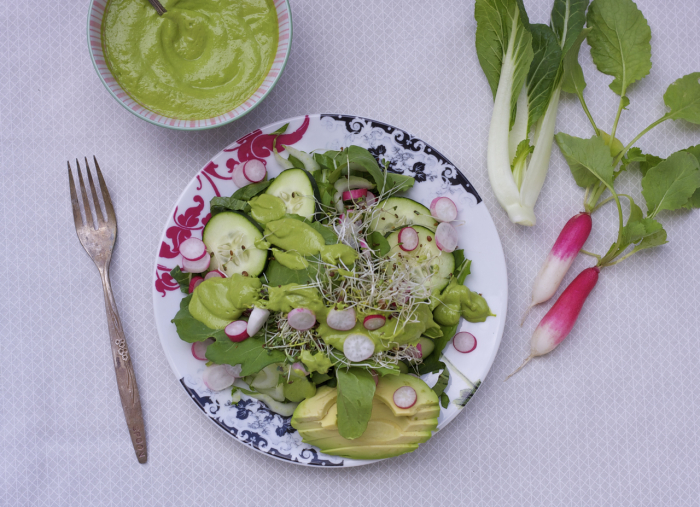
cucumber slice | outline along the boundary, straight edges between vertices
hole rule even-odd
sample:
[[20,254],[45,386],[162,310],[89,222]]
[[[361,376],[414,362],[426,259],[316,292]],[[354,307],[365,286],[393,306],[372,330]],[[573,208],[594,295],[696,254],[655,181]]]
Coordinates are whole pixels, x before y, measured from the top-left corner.
[[428,208],[417,202],[411,199],[403,197],[390,197],[379,203],[375,212],[375,216],[369,226],[371,231],[378,231],[384,234],[392,230],[409,225],[419,225],[435,231],[437,224],[436,220],[432,217]]
[[268,251],[259,249],[254,245],[255,240],[262,240],[263,236],[262,228],[253,220],[244,213],[232,211],[219,213],[210,219],[203,232],[203,241],[212,257],[210,266],[210,270],[221,269],[227,276],[236,273],[246,276],[259,276],[263,271],[267,263]]
[[278,175],[267,189],[266,193],[280,198],[285,202],[287,213],[299,215],[308,219],[312,219],[317,211],[317,203],[320,199],[317,185],[312,175],[305,170],[297,168],[292,169],[287,169]]
[[431,291],[437,289],[441,290],[447,285],[455,267],[454,254],[442,251],[437,247],[433,231],[425,227],[414,224],[410,226],[418,233],[419,241],[418,246],[415,250],[408,252],[401,250],[398,244],[399,231],[393,232],[386,237],[391,248],[389,256],[401,254],[401,260],[410,264],[415,275],[413,279],[418,283],[426,283]]

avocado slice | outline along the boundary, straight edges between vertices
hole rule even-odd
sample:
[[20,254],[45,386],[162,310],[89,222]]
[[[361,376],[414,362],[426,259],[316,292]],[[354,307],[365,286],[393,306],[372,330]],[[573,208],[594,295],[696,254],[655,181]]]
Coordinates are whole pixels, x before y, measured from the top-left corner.
[[[325,453],[355,459],[382,459],[396,456],[415,450],[419,444],[429,440],[437,426],[437,417],[440,410],[437,395],[420,379],[407,374],[382,376],[378,383],[373,400],[372,415],[366,430],[362,436],[353,440],[344,439],[338,432],[337,419],[337,389],[326,386],[318,388],[316,395],[301,402],[295,411],[291,422],[292,426],[298,430],[304,442],[317,446]],[[407,409],[401,409],[394,404],[393,395],[397,388],[408,385],[416,390],[418,398],[415,404]]]

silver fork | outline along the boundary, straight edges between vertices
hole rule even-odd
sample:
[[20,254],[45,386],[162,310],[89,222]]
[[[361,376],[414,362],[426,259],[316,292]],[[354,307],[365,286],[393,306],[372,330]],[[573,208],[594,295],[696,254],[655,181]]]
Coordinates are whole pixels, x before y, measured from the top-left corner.
[[109,266],[117,233],[117,221],[110,197],[96,158],[93,157],[106,211],[106,219],[102,216],[97,193],[87,158],[85,163],[97,220],[98,228],[94,228],[93,217],[79,163],[76,158],[77,170],[86,222],[82,221],[81,210],[69,161],[68,170],[71,199],[76,231],[82,245],[95,264],[102,279],[111,347],[118,387],[122,405],[132,442],[139,463],[147,463],[147,450],[144,425],[138,389],[130,356],[111,287],[109,275]]

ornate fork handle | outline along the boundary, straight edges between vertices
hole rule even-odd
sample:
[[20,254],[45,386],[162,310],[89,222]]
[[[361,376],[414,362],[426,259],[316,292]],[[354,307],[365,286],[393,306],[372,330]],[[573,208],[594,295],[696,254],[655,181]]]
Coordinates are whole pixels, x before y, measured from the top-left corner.
[[145,436],[145,429],[137,384],[125,337],[113,295],[107,267],[100,269],[100,273],[103,285],[108,326],[113,359],[119,392],[124,413],[135,452],[140,463],[147,463],[147,450]]

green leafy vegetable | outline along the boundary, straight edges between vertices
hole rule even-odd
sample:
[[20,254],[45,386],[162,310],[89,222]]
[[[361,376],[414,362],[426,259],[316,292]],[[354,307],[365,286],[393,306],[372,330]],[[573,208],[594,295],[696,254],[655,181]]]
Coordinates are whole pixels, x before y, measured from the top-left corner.
[[700,72],[696,72],[687,75],[677,80],[669,86],[663,97],[665,103],[669,110],[666,116],[672,119],[683,119],[695,124],[700,124]]
[[213,197],[210,202],[210,209],[212,216],[225,211],[246,211],[250,209],[247,202],[233,197]]
[[181,291],[186,294],[189,294],[190,274],[182,272],[179,266],[177,266],[170,271],[171,277],[178,283]]
[[341,368],[336,368],[336,375],[338,383],[337,414],[338,429],[341,436],[347,439],[354,439],[360,437],[365,431],[372,414],[372,402],[375,391],[375,383],[371,374],[365,369],[356,367],[347,369]]
[[573,47],[579,39],[579,35],[582,30],[585,23],[585,13],[588,6],[588,0],[555,0],[552,10],[550,21],[551,27],[562,49],[562,54],[567,54]]
[[422,363],[418,366],[418,370],[421,375],[428,373],[433,373],[445,368],[444,364],[440,359],[440,358],[445,347],[454,336],[458,326],[454,325],[455,326],[440,326],[443,334],[441,337],[435,339],[434,342],[435,346],[433,352],[426,358],[424,358]]
[[182,299],[180,305],[180,309],[172,320],[176,327],[177,333],[182,340],[189,343],[203,341],[211,337],[217,339],[222,337],[228,340],[223,330],[213,330],[194,318],[189,311],[189,304],[193,295],[189,295]]
[[612,187],[613,179],[613,159],[610,153],[610,149],[600,137],[595,136],[589,139],[575,137],[559,132],[555,137],[558,145],[568,164],[577,184],[584,188],[594,185],[600,180]]
[[268,180],[257,183],[254,183],[241,188],[236,191],[232,196],[232,198],[243,201],[248,201],[259,194],[266,190],[272,182],[274,180]]
[[439,398],[444,392],[448,384],[450,375],[448,367],[444,367],[438,378],[436,383],[432,389]]
[[207,359],[218,364],[229,364],[233,366],[241,363],[241,376],[247,376],[258,372],[268,365],[275,363],[284,361],[286,357],[284,353],[278,350],[267,350],[264,346],[264,339],[256,336],[251,337],[241,342],[233,342],[222,332],[223,336],[216,336],[216,342],[207,347],[206,354]]
[[322,235],[326,245],[338,244],[338,238],[336,234],[327,226],[325,226],[318,222],[312,222],[307,224],[313,228]]
[[562,90],[569,93],[578,95],[581,100],[583,96],[583,91],[586,87],[585,78],[583,72],[578,60],[581,44],[586,38],[591,29],[587,28],[582,30],[579,35],[563,58],[563,63]]
[[543,24],[533,24],[529,27],[532,37],[533,59],[526,79],[527,99],[527,134],[531,128],[544,114],[548,106],[552,91],[556,86],[560,77],[559,68],[562,56],[562,49],[551,27]]
[[313,273],[313,267],[318,265],[307,258],[310,267],[305,270],[293,270],[281,264],[276,260],[272,260],[269,262],[265,272],[265,276],[270,286],[277,286],[286,285],[292,283],[303,285],[307,283],[312,279]]
[[369,248],[376,252],[378,257],[383,257],[388,254],[391,248],[388,242],[384,236],[378,231],[373,231],[368,237],[368,244]]
[[655,217],[660,210],[676,210],[685,206],[700,184],[700,171],[698,161],[693,155],[683,150],[675,153],[654,167],[648,170],[642,181],[642,193],[647,204],[648,216]]

